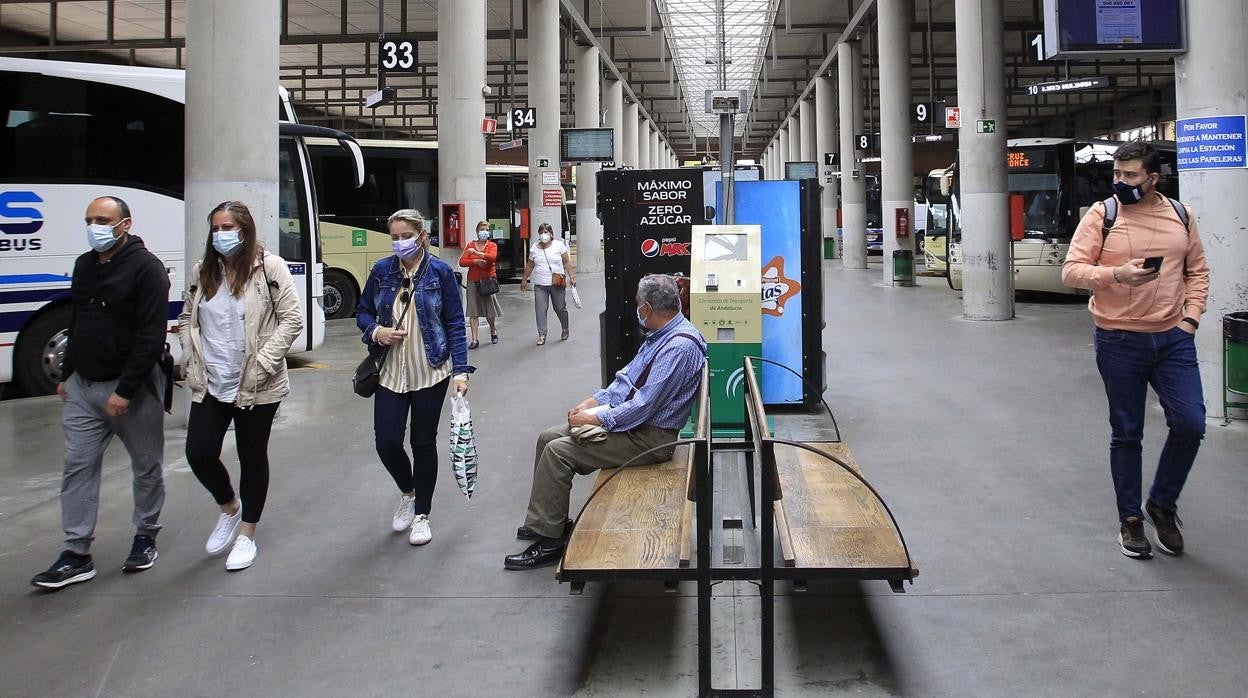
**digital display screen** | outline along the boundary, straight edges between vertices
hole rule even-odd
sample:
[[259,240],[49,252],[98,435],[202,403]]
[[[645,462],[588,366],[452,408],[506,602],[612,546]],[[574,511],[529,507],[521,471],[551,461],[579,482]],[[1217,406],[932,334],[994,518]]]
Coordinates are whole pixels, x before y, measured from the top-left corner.
[[1056,3],[1057,23],[1058,55],[1078,53],[1112,53],[1126,51],[1178,52],[1184,50],[1183,23],[1184,0],[1045,0],[1049,4]]
[[819,176],[819,167],[817,162],[811,161],[794,161],[785,163],[785,180],[817,179]]
[[1012,149],[1007,151],[1007,169],[1012,172],[1042,172],[1047,171],[1048,161],[1052,151],[1041,148],[1028,148],[1024,149]]
[[610,161],[614,160],[614,133],[612,128],[566,128],[560,130],[560,152],[561,160],[565,162],[589,162]]
[[748,261],[748,238],[746,234],[735,234],[721,233],[708,235],[704,239],[705,244],[703,252],[705,261]]

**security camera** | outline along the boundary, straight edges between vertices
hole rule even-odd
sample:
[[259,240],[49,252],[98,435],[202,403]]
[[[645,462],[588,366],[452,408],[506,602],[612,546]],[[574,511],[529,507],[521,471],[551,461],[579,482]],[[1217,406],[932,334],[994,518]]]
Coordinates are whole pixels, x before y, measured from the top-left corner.
[[481,89],[482,94],[487,97],[493,94],[493,90],[488,84],[484,84]]

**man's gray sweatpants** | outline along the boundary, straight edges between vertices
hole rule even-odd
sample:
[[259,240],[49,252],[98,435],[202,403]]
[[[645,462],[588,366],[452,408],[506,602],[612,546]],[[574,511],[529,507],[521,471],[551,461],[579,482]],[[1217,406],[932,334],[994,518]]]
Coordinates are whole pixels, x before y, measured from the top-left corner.
[[[161,526],[157,523],[164,501],[162,466],[164,441],[163,424],[163,405],[151,393],[147,385],[141,386],[129,404],[127,415],[117,418],[107,417],[104,407],[119,381],[93,382],[74,374],[66,381],[65,388],[68,395],[63,412],[62,423],[65,440],[65,457],[61,495],[62,519],[67,549],[78,554],[88,554],[97,520],[103,454],[115,434],[120,438],[131,458],[134,505],[133,522],[137,533],[155,537]],[[151,377],[158,394],[163,391],[163,375],[155,369]]]

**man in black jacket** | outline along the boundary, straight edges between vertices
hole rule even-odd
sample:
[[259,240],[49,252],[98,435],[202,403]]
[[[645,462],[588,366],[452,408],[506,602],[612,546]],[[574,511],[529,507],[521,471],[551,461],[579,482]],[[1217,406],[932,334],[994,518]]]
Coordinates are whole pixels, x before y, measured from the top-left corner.
[[34,586],[55,590],[96,576],[89,550],[96,524],[103,453],[115,434],[121,439],[131,457],[136,535],[122,570],[132,573],[150,568],[157,556],[155,541],[164,494],[162,474],[163,446],[163,374],[159,368],[167,331],[169,279],[162,262],[146,249],[142,239],[128,234],[132,224],[128,205],[119,198],[106,196],[93,200],[86,210],[87,238],[92,249],[76,259],[71,286],[72,314],[62,380],[56,391],[65,403],[62,422],[65,439],[65,459],[61,495],[66,547],[52,567],[31,579]]

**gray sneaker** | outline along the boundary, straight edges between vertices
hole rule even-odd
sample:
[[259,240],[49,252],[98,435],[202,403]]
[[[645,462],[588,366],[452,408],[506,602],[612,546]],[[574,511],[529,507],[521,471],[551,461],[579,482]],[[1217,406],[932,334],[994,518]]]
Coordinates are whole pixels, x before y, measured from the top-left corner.
[[1143,521],[1138,517],[1132,516],[1123,521],[1120,528],[1119,541],[1122,553],[1126,556],[1137,559],[1150,559],[1152,555],[1151,546],[1145,534]]
[[1181,531],[1182,521],[1177,515],[1177,507],[1166,507],[1155,503],[1149,500],[1144,507],[1145,513],[1154,526],[1158,547],[1165,553],[1175,556],[1182,555],[1184,548],[1184,541]]

